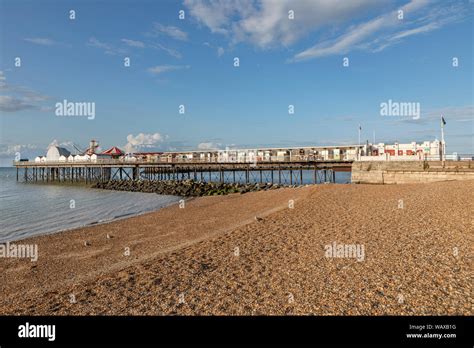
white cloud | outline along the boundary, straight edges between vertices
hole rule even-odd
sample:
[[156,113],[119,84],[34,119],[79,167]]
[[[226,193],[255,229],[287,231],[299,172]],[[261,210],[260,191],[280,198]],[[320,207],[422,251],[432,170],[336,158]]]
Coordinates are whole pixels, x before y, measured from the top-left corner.
[[295,55],[294,59],[297,61],[302,60],[319,57],[336,54],[342,54],[346,53],[356,44],[358,44],[376,31],[388,25],[387,17],[383,16],[362,24],[350,29],[347,33],[334,40],[325,41]]
[[207,142],[201,142],[203,143],[199,143],[197,147],[200,150],[216,150],[221,148],[222,146],[222,144],[221,143]]
[[140,48],[145,48],[145,43],[144,43],[141,41],[126,39],[121,39],[121,41],[125,43],[127,45],[131,47]]
[[415,35],[429,32],[452,22],[459,20],[463,17],[462,6],[453,6],[445,8],[429,6],[430,2],[426,0],[412,0],[400,9],[403,11],[405,20],[398,20],[398,9],[347,29],[346,32],[333,39],[321,42],[297,54],[293,57],[293,61],[299,61],[326,56],[347,53],[352,50],[357,49],[367,49],[377,52],[399,42],[403,39]]
[[48,46],[56,45],[58,43],[53,40],[48,38],[40,38],[36,37],[38,38],[26,38],[24,39],[25,41],[39,45]]
[[114,55],[125,54],[126,50],[119,48],[113,46],[113,45],[103,42],[100,41],[94,37],[91,37],[86,44],[88,46],[103,49],[106,54]]
[[414,121],[412,119],[404,118],[400,118],[393,121],[396,123],[409,123],[413,125],[439,124],[441,116],[443,116],[449,126],[451,126],[453,122],[470,122],[471,124],[470,128],[474,122],[474,105],[466,105],[464,106],[448,106],[444,107],[427,109],[426,111],[422,111],[421,116],[418,120]]
[[100,48],[105,49],[110,49],[110,47],[108,44],[101,42],[94,37],[90,37],[87,43],[88,46]]
[[54,139],[47,147],[48,149],[53,146],[59,146],[59,141],[56,139]]
[[22,99],[10,96],[0,96],[0,111],[7,112],[15,112],[33,108],[35,106]]
[[[243,0],[237,1],[215,0],[185,0],[185,4],[194,18],[200,23],[209,28],[211,32],[225,35],[230,38],[233,43],[240,42],[249,42],[261,48],[267,48],[282,45],[286,46],[293,43],[311,31],[326,25],[336,25],[348,19],[353,19],[371,8],[379,8],[385,4],[387,0],[319,0],[305,1],[283,0]],[[289,18],[289,10],[294,11],[294,20]]]
[[190,67],[190,65],[158,65],[160,66],[155,66],[148,69],[149,72],[156,75],[159,74],[166,72],[172,71],[185,69],[189,69]]
[[0,144],[0,157],[10,157],[14,156],[18,151],[24,158],[23,153],[29,152],[32,150],[37,150],[38,148],[36,145],[32,144]]
[[441,108],[436,110],[429,111],[426,115],[426,117],[437,118],[438,120],[440,116],[443,115],[447,122],[451,120],[459,122],[474,122],[474,105],[470,105],[466,106],[458,106],[453,107],[453,106]]
[[153,35],[165,35],[177,40],[184,41],[188,40],[188,34],[177,27],[175,26],[166,26],[159,23],[154,23],[153,26]]
[[49,97],[24,86],[12,85],[6,82],[6,77],[2,71],[0,71],[0,92],[5,94],[0,96],[0,111],[7,112],[15,112],[30,109],[41,109],[41,103],[49,99]]
[[[124,38],[120,40],[123,44],[129,48],[151,48],[161,50],[174,57],[179,59],[182,58],[181,53],[176,50],[167,47],[159,43],[148,42],[141,41]],[[87,41],[87,46],[98,48],[104,50],[105,54],[116,55],[122,55],[127,54],[128,50],[124,48],[117,47],[105,42],[100,41],[94,37],[92,37]]]
[[[213,33],[220,34],[229,40],[232,46],[240,42],[249,43],[263,49],[279,47],[288,47],[311,33],[317,33],[316,44],[294,55],[291,61],[299,61],[337,54],[343,54],[356,49],[365,49],[373,52],[380,51],[409,37],[430,32],[452,22],[459,20],[466,15],[466,4],[449,1],[410,0],[400,7],[394,2],[387,0],[313,0],[309,1],[281,0],[240,0],[236,1],[216,0],[183,0],[191,16]],[[399,20],[397,16],[399,8],[404,11],[404,20]],[[289,19],[289,11],[293,11],[294,19]]]
[[225,49],[223,47],[219,46],[215,46],[212,44],[208,42],[204,42],[203,45],[212,49],[215,49],[216,51],[216,53],[219,58],[225,53]]
[[[165,52],[171,56],[176,58],[181,59],[182,57],[181,53],[178,51],[167,47],[159,43],[152,43],[148,42],[146,43],[142,41],[126,39],[121,39],[121,43],[122,42],[126,45],[133,48],[145,48],[147,47],[156,49],[161,50]],[[106,47],[109,48],[109,46]]]
[[165,51],[168,54],[173,57],[180,59],[182,58],[182,56],[180,52],[176,50],[166,47],[159,43],[155,43],[157,44],[153,44],[150,46],[156,49]]
[[[78,146],[72,141],[63,141],[61,142],[56,139],[54,139],[46,148],[47,151],[51,146],[57,146],[65,148],[71,152],[73,154],[78,154],[83,152],[89,147],[85,146]],[[99,145],[96,149],[97,153],[101,151],[101,147]]]
[[140,133],[135,136],[132,134],[127,135],[127,143],[124,147],[126,153],[141,151],[139,149],[156,147],[159,144],[163,142],[168,136],[163,136],[159,133],[148,134]]

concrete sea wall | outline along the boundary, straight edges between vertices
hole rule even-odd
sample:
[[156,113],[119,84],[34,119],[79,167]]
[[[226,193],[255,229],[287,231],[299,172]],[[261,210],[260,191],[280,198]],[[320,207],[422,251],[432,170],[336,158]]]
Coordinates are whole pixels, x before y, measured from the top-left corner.
[[395,161],[384,162],[376,161],[359,161],[353,163],[351,179],[352,183],[387,184],[414,183],[459,180],[474,180],[474,161],[446,161],[443,167],[442,161],[415,161],[417,162]]

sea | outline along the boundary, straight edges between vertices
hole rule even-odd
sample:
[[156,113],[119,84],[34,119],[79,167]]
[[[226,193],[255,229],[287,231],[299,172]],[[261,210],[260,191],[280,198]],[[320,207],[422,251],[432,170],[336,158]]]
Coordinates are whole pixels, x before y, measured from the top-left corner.
[[0,243],[22,239],[33,236],[57,232],[111,221],[158,210],[179,201],[181,197],[147,193],[112,191],[90,188],[83,186],[51,185],[16,182],[16,168],[0,168]]

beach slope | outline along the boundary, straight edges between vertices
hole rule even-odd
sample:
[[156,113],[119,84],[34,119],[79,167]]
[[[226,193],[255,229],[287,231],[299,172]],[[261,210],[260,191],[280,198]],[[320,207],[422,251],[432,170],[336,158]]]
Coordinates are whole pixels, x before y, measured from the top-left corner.
[[[37,262],[21,259],[0,259],[0,314],[65,315],[161,315],[172,314],[195,315],[282,315],[286,314],[349,315],[472,315],[470,273],[471,265],[469,259],[473,235],[474,181],[385,186],[365,185],[325,185],[193,199],[182,208],[177,205],[129,219],[21,241],[38,244],[39,258]],[[328,255],[328,246],[354,246],[364,253]]]

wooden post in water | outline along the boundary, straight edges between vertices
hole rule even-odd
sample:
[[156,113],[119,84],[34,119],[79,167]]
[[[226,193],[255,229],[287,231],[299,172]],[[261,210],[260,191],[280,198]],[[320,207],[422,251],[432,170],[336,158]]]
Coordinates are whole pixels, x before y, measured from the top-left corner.
[[137,166],[136,166],[132,168],[132,180],[135,180],[133,181],[137,180]]

